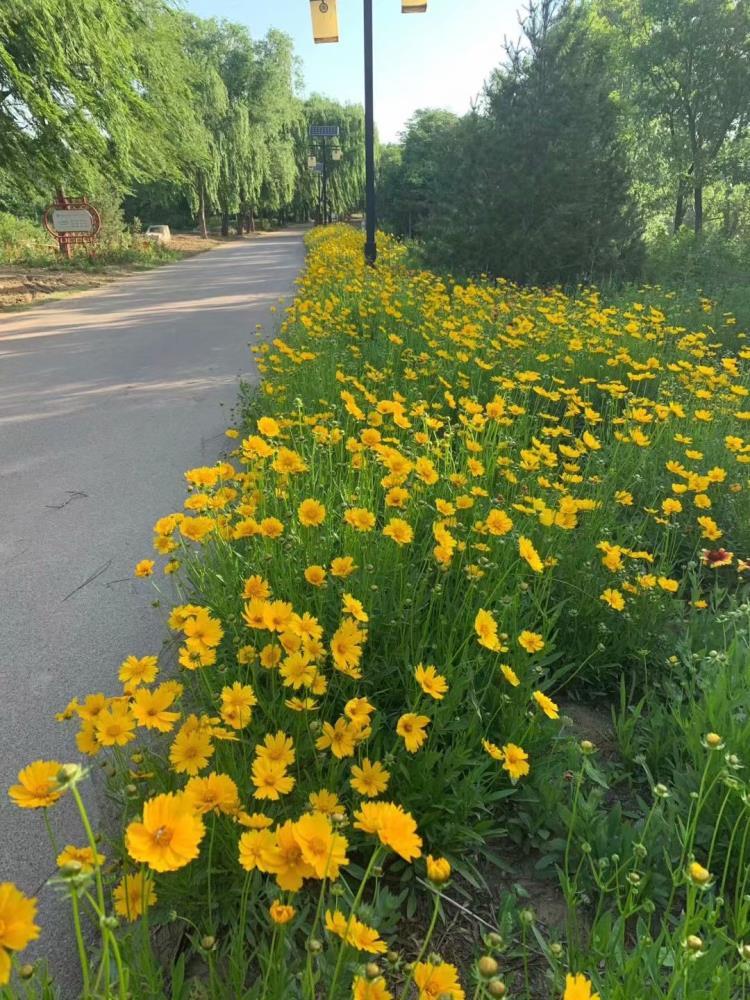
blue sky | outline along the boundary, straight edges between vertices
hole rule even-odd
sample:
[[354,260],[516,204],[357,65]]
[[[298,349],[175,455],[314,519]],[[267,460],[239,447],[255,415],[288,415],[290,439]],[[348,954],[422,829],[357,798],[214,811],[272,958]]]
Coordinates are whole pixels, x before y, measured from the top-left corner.
[[[427,14],[402,16],[400,0],[375,0],[375,116],[381,139],[392,142],[414,110],[425,107],[444,107],[461,114],[466,111],[492,69],[501,61],[503,37],[518,38],[519,0],[429,0]],[[291,35],[303,64],[305,92],[320,92],[341,101],[363,101],[362,61],[362,0],[338,0],[340,42],[336,45],[313,45],[308,0],[184,0],[186,8],[202,16],[222,17],[245,24],[256,38],[275,26]]]

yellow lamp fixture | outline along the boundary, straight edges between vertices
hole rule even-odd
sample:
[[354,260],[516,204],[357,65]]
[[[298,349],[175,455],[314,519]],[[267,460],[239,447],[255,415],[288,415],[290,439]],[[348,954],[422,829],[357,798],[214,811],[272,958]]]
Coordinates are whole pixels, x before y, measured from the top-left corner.
[[427,0],[402,0],[402,13],[424,13],[427,9]]
[[337,0],[310,0],[310,8],[314,40],[316,44],[327,43],[335,43],[339,41],[337,10]]

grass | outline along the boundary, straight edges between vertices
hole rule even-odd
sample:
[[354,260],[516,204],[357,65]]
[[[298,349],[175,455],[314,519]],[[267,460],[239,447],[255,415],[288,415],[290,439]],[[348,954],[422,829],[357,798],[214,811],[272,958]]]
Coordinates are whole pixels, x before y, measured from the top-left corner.
[[[77,752],[109,760],[124,833],[102,843],[103,867],[92,854],[64,860],[55,884],[101,928],[101,951],[80,956],[90,996],[188,997],[197,980],[211,997],[419,997],[613,998],[740,998],[748,988],[746,710],[733,693],[746,687],[748,526],[746,337],[730,322],[717,335],[702,310],[689,327],[671,317],[688,304],[652,292],[614,305],[590,288],[573,295],[487,283],[461,285],[406,267],[403,248],[385,238],[377,271],[363,269],[359,233],[337,226],[310,234],[308,265],[277,333],[253,349],[264,380],[258,394],[244,392],[226,463],[188,470],[186,506],[156,522],[154,544],[163,572],[176,573],[182,603],[171,611],[165,650],[129,650],[108,693],[79,694],[60,715],[77,723]],[[46,795],[76,794],[86,770],[52,762],[45,776],[23,774],[13,794],[19,805],[43,808]],[[521,865],[558,884],[564,919],[553,926],[511,880]],[[611,707],[617,745],[600,750],[566,718],[565,704]],[[175,966],[159,966],[149,932],[169,924],[182,941]],[[31,970],[24,988],[41,997],[43,970]],[[456,947],[445,930],[457,920],[467,946]],[[135,573],[152,577],[157,561],[144,558]],[[497,899],[498,872],[509,888]]]

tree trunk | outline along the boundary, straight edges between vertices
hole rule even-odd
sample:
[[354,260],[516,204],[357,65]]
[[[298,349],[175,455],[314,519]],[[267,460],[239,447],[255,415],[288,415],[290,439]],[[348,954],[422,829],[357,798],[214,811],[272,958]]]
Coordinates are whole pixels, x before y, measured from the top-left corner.
[[250,231],[254,233],[256,231],[255,222],[254,210],[251,206],[250,213]]
[[200,189],[199,212],[199,223],[203,240],[207,238],[208,234],[207,231],[205,205],[205,192],[203,183],[201,180]]
[[222,214],[221,231],[221,235],[226,238],[229,234],[229,215],[227,212],[223,212]]
[[701,234],[703,227],[703,187],[697,184],[694,188],[694,228],[696,235]]
[[674,234],[678,233],[683,223],[686,212],[686,204],[685,200],[686,192],[686,186],[683,180],[680,180],[678,188],[673,225],[673,230]]

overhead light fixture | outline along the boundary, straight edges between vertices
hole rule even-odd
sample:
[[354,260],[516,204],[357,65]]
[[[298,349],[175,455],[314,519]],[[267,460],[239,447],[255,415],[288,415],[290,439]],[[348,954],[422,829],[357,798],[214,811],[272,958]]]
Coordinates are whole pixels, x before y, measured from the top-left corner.
[[427,0],[402,0],[402,13],[424,13],[427,9]]

